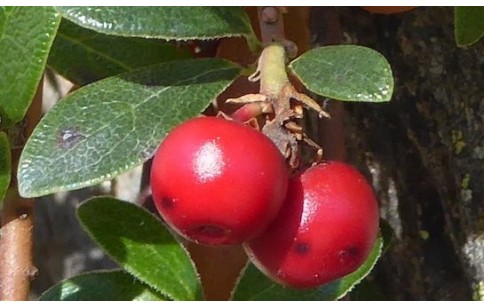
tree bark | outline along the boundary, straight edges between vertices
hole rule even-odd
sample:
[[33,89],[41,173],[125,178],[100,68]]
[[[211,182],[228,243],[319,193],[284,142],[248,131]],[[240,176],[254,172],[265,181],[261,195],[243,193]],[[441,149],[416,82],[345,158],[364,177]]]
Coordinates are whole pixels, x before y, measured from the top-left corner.
[[[346,119],[347,159],[364,171],[372,181],[380,200],[381,216],[389,222],[395,234],[391,247],[379,262],[371,277],[362,288],[368,289],[370,283],[375,297],[396,300],[459,300],[482,299],[484,279],[484,248],[483,167],[484,149],[483,145],[484,77],[483,62],[484,40],[468,48],[457,48],[453,34],[453,8],[421,7],[406,13],[393,15],[372,15],[358,8],[338,8],[337,13],[343,28],[343,43],[363,45],[380,51],[389,61],[395,77],[395,91],[391,102],[382,104],[356,103],[345,103]],[[313,30],[316,46],[325,32],[320,27],[318,8],[312,11]]]

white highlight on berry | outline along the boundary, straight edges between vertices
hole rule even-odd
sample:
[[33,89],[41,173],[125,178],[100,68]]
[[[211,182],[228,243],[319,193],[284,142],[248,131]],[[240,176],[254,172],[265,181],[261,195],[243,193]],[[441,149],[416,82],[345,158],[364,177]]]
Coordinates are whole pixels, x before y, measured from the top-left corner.
[[222,174],[225,164],[223,157],[223,153],[215,139],[202,145],[195,155],[193,162],[194,166],[194,170],[200,182],[205,183],[213,180]]

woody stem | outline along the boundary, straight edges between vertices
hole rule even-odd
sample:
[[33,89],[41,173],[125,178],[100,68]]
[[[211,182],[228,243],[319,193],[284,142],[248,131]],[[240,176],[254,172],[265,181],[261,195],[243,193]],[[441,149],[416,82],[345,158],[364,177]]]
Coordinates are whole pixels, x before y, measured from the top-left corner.
[[[32,247],[33,249],[34,200],[20,197],[18,192],[16,171],[21,152],[23,148],[23,144],[15,145],[12,150],[12,179],[4,200],[1,220],[0,243],[0,300],[28,300],[30,289],[30,283],[37,271],[33,264]],[[41,113],[43,79],[41,79],[36,94],[24,120],[26,122],[21,135],[28,138],[40,119]]]

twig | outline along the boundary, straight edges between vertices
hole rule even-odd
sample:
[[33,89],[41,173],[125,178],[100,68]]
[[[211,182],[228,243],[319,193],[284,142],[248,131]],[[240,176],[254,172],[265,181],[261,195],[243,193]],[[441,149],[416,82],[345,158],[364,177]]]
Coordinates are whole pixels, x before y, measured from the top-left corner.
[[20,156],[24,143],[31,134],[40,119],[42,104],[42,96],[43,78],[42,78],[37,89],[34,99],[23,121],[23,125],[18,125],[23,128],[20,136],[24,136],[18,145],[19,140],[14,140],[12,150],[12,180],[3,203],[2,220],[2,226],[0,236],[0,300],[28,300],[30,291],[30,283],[37,271],[33,264],[32,250],[33,244],[34,200],[21,198],[18,193],[17,178],[16,172]]
[[282,16],[281,14],[285,11],[283,8],[273,7],[258,7],[259,22],[261,31],[261,37],[263,45],[266,45],[278,40],[278,41],[285,40],[285,35]]

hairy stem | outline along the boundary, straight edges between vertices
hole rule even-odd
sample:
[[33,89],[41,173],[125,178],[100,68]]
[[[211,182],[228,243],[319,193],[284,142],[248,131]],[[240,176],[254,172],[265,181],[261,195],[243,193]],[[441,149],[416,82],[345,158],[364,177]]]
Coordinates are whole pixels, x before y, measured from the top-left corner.
[[289,82],[286,70],[286,51],[284,47],[281,43],[286,41],[282,13],[283,9],[275,7],[258,7],[258,14],[262,42],[265,47],[259,59],[258,70],[260,74],[260,93],[268,96],[275,99],[281,92],[284,86]]
[[277,43],[266,46],[262,53],[259,61],[260,79],[260,93],[275,98],[281,93],[284,86],[289,83],[286,70],[286,55],[284,47]]
[[0,300],[28,300],[30,289],[30,282],[35,275],[37,271],[33,264],[32,248],[33,246],[33,224],[34,220],[33,199],[25,199],[19,196],[18,191],[16,173],[20,156],[25,142],[30,135],[40,119],[42,103],[42,95],[43,79],[41,79],[33,101],[21,125],[16,125],[21,131],[15,136],[22,136],[20,140],[14,140],[11,142],[12,146],[12,179],[3,203],[2,217],[1,221],[2,225],[0,232]]

